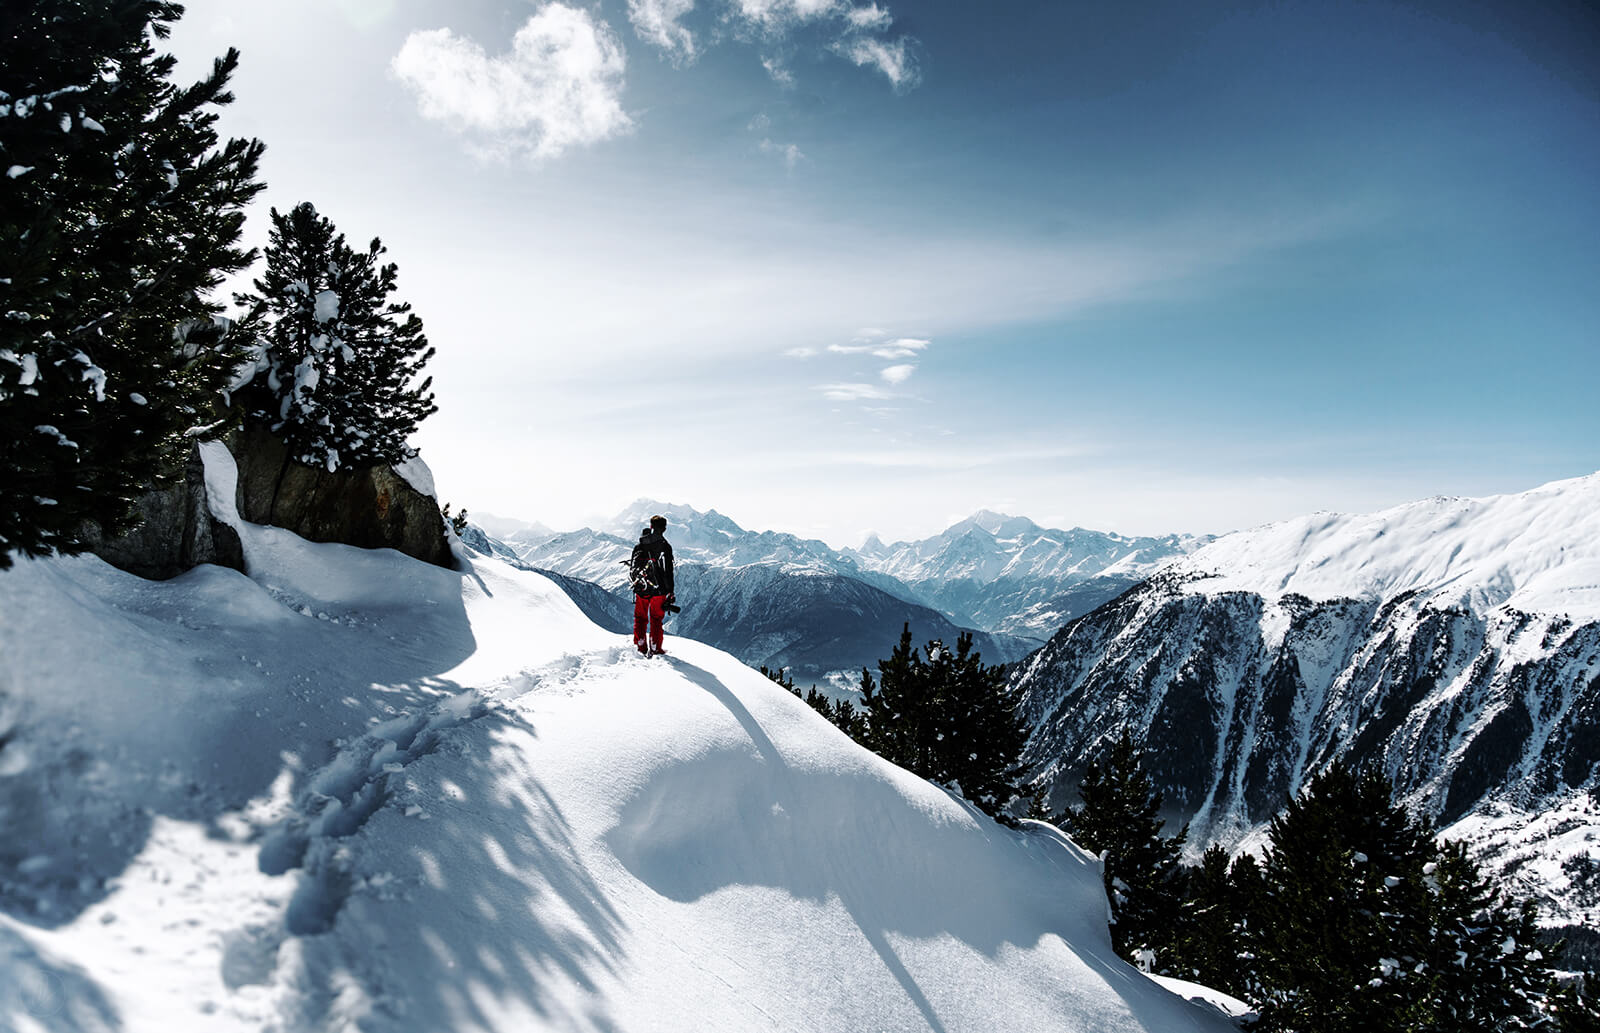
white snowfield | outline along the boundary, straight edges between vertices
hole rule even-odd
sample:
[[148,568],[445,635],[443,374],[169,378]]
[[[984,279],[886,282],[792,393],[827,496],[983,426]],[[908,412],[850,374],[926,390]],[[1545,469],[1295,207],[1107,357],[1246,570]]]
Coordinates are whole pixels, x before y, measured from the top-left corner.
[[[493,560],[462,557],[458,573],[387,552],[308,543],[277,529],[240,524],[251,577],[209,565],[160,584],[120,573],[94,558],[22,562],[0,576],[0,1031],[51,1031],[651,1031],[1217,1031],[1228,1021],[1161,988],[1112,955],[1097,864],[1048,825],[1009,830],[850,742],[801,702],[722,652],[674,638],[667,659],[648,660],[587,621],[552,582]],[[212,454],[211,483],[230,487]]]
[[1212,593],[1244,590],[1271,600],[1291,592],[1319,601],[1340,597],[1385,598],[1418,589],[1438,606],[1461,605],[1480,613],[1503,605],[1533,613],[1566,614],[1577,621],[1600,618],[1600,473],[1544,485],[1528,492],[1477,499],[1436,497],[1365,515],[1319,513],[1228,535],[1167,568],[1173,573],[1213,575],[1191,583],[1191,590]]

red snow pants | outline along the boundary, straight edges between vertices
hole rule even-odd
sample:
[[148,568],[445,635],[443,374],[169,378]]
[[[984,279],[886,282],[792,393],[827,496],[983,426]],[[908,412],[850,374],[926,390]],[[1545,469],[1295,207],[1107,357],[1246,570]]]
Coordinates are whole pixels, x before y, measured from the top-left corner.
[[634,613],[634,643],[641,654],[650,651],[663,652],[665,606],[666,595],[645,596],[636,594]]

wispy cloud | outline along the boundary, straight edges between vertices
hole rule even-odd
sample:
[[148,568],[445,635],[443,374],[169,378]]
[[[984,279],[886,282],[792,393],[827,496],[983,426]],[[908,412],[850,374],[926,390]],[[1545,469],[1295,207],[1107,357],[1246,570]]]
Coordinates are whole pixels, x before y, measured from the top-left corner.
[[764,137],[760,142],[759,147],[763,153],[780,155],[787,169],[792,171],[800,161],[805,160],[805,155],[795,143],[779,144]]
[[571,147],[589,145],[628,131],[633,123],[620,104],[626,61],[622,46],[608,24],[583,10],[552,2],[534,15],[516,33],[509,53],[490,57],[478,43],[456,35],[447,28],[413,32],[391,62],[391,71],[416,94],[421,114],[468,136],[476,153],[501,158],[524,153],[538,159],[554,158]]
[[898,338],[893,340],[870,343],[860,343],[847,345],[835,344],[827,346],[827,350],[832,353],[850,355],[866,354],[883,360],[893,360],[913,357],[927,348],[931,342],[927,339],[909,338]]
[[816,388],[829,400],[841,401],[884,400],[892,397],[888,391],[876,385],[867,383],[837,383],[820,385]]
[[874,3],[850,9],[845,16],[851,28],[862,31],[885,30],[889,28],[892,22],[892,18],[888,10]]
[[663,50],[675,64],[690,64],[698,57],[696,41],[692,32],[679,21],[694,8],[694,0],[628,0],[629,19],[640,39]]
[[880,372],[880,376],[889,383],[896,385],[903,383],[913,375],[917,368],[915,364],[899,364],[884,368]]
[[877,68],[890,82],[896,92],[904,92],[913,88],[921,81],[920,70],[910,49],[908,39],[903,37],[891,41],[874,37],[850,36],[835,42],[834,50],[859,66]]
[[817,348],[805,346],[801,346],[788,349],[783,353],[786,357],[797,358],[810,358],[820,354]]
[[[889,9],[874,2],[859,5],[851,0],[721,0],[723,26],[731,26],[733,39],[758,46],[765,52],[760,60],[775,83],[788,88],[797,84],[787,59],[793,55],[797,30],[821,31],[833,37],[824,46],[861,67],[877,68],[898,93],[914,87],[920,80],[910,37],[888,38],[894,22]],[[691,64],[702,51],[702,40],[684,21],[695,9],[695,0],[628,0],[629,19],[639,39],[662,50],[675,65]]]

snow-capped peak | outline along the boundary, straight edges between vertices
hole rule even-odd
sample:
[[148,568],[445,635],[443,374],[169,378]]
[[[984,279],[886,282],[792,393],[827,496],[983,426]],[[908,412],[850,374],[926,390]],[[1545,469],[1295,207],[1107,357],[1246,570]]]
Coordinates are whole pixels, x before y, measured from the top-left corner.
[[1172,567],[1174,574],[1203,575],[1190,586],[1204,592],[1245,591],[1272,598],[1293,592],[1319,601],[1339,597],[1386,598],[1412,590],[1427,593],[1439,605],[1463,605],[1481,612],[1504,604],[1529,612],[1562,613],[1585,619],[1600,616],[1600,473],[1548,484],[1526,492],[1482,498],[1429,498],[1366,515],[1318,513],[1225,536]]

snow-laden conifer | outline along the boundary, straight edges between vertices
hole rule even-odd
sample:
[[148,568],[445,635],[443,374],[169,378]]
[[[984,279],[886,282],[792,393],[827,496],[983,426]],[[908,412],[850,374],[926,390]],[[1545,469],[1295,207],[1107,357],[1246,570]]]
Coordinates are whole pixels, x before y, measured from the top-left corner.
[[237,248],[245,205],[255,193],[260,142],[235,139],[220,146],[214,125],[239,53],[230,49],[202,82],[183,88],[170,81],[175,60],[155,50],[183,9],[177,4],[138,0],[117,4],[59,0],[8,0],[0,9],[0,484],[0,567],[9,566],[11,553],[82,552],[92,523],[110,535],[128,527],[134,498],[146,487],[171,483],[192,435],[215,419],[214,403],[237,363],[206,294],[227,274],[246,267],[254,255]]
[[1131,735],[1125,727],[1105,755],[1088,766],[1079,788],[1082,806],[1068,809],[1061,819],[1062,826],[1080,846],[1103,857],[1105,882],[1112,909],[1112,940],[1119,954],[1132,961],[1143,952],[1153,952],[1155,971],[1170,971],[1167,955],[1174,941],[1174,925],[1183,884],[1179,862],[1187,828],[1168,838],[1160,835],[1165,822],[1159,817],[1163,799],[1145,768]]
[[379,261],[387,251],[377,237],[363,250],[357,250],[308,202],[283,213],[272,209],[266,271],[254,282],[255,294],[240,296],[259,332],[259,354],[252,379],[237,395],[247,417],[266,423],[300,462],[334,471],[398,462],[416,454],[407,441],[419,422],[435,411],[430,378],[415,382],[434,353],[424,334],[422,322],[407,303],[395,301],[397,266]]
[[1262,874],[1261,911],[1250,920],[1245,943],[1256,971],[1252,995],[1262,1004],[1262,1029],[1270,1031],[1315,1030],[1338,1033],[1511,1031],[1538,1028],[1547,962],[1536,941],[1532,904],[1513,906],[1488,884],[1460,847],[1437,843],[1432,825],[1393,803],[1390,783],[1378,773],[1357,775],[1336,764],[1322,774],[1273,822]]
[[885,758],[931,780],[958,787],[964,796],[989,814],[999,816],[1018,791],[1018,761],[1025,738],[1001,665],[984,665],[969,632],[959,635],[954,651],[936,639],[917,651],[908,624],[889,658],[880,662],[878,679],[863,669],[861,687],[865,725],[861,741]]

